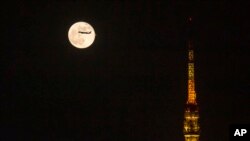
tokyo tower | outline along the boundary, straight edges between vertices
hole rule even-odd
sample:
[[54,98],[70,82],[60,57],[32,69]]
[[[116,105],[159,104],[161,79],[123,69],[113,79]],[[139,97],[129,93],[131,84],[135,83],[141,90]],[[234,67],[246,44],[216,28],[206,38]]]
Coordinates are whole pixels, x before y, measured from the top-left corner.
[[199,110],[198,105],[196,99],[195,83],[194,70],[194,52],[193,48],[194,48],[193,42],[192,25],[192,20],[191,16],[188,20],[188,26],[189,24],[188,31],[188,39],[187,43],[188,49],[188,63],[187,67],[188,79],[188,94],[186,103],[185,107],[184,118],[184,129],[183,129],[185,141],[199,141],[200,132],[199,119]]

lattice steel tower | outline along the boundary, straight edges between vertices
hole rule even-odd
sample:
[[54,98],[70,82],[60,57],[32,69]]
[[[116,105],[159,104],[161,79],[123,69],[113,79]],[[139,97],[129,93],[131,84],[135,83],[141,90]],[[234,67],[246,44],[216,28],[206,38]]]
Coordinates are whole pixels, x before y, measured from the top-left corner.
[[198,106],[196,100],[195,84],[194,73],[194,60],[193,41],[192,19],[191,16],[188,20],[188,26],[189,24],[188,31],[188,39],[187,43],[188,47],[188,96],[187,101],[185,106],[184,119],[184,131],[183,129],[185,141],[199,141],[200,132],[199,119],[199,111]]

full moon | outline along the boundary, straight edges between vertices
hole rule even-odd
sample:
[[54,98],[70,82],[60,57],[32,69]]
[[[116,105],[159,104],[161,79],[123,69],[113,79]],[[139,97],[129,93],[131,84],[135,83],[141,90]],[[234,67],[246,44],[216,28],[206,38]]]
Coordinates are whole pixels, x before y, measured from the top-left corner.
[[85,22],[75,22],[70,28],[68,32],[68,38],[70,42],[74,47],[79,48],[86,48],[88,47],[94,42],[95,38],[95,32],[93,28],[89,23]]

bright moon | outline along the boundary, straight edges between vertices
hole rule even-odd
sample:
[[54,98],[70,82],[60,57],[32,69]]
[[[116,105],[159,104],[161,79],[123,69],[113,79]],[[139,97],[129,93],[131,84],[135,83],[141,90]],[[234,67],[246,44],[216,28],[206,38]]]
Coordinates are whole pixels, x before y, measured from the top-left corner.
[[70,28],[68,32],[68,37],[71,44],[77,48],[86,48],[88,47],[94,42],[95,38],[95,32],[93,28],[89,23],[85,22],[75,22]]

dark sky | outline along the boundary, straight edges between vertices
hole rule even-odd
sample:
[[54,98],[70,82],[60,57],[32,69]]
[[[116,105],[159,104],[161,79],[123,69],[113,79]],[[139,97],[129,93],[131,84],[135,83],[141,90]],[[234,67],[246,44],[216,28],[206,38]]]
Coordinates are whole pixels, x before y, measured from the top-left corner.
[[[71,141],[75,140],[88,141],[150,141],[183,140],[183,121],[184,109],[187,93],[187,48],[186,43],[187,17],[192,14],[195,34],[195,69],[196,89],[200,111],[201,141],[228,141],[228,125],[236,123],[249,123],[250,117],[250,68],[249,3],[230,3],[225,0],[220,2],[184,1],[177,1],[167,2],[163,0],[156,1],[152,0],[117,1],[101,0],[97,2],[75,0],[68,2],[16,2],[6,5],[1,10],[2,27],[1,58],[1,86],[0,105],[1,111],[0,130],[0,140],[5,141],[20,140],[53,141]],[[89,48],[80,50],[72,47],[67,38],[67,33],[70,26],[76,21],[86,21],[93,26],[97,35],[94,44]]]

